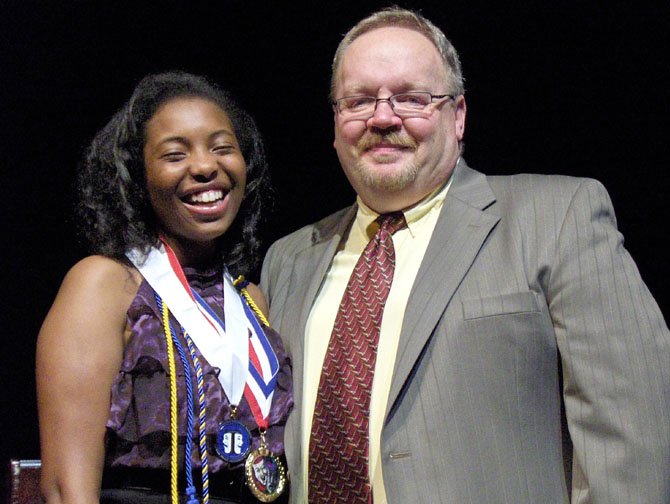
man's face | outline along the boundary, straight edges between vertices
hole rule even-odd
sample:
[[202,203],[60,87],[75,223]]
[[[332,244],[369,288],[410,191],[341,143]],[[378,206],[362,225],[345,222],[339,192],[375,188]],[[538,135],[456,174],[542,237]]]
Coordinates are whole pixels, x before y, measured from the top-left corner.
[[[383,213],[403,209],[414,205],[435,189],[444,184],[451,174],[460,153],[459,142],[463,137],[466,109],[463,95],[453,100],[436,100],[426,117],[414,117],[402,119],[395,114],[389,102],[379,102],[373,116],[366,120],[347,120],[336,112],[334,146],[347,177],[361,199],[376,212]],[[413,91],[426,91],[435,95],[450,94],[454,90],[448,89],[447,74],[437,49],[427,38],[415,31],[405,28],[383,27],[361,35],[346,50],[335,78],[335,98],[362,95],[385,98],[398,93]]]

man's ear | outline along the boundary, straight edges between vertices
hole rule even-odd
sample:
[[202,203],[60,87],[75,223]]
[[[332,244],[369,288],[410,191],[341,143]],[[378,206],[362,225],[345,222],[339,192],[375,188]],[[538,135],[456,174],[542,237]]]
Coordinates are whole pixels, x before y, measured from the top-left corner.
[[460,95],[460,96],[456,98],[455,109],[455,130],[458,140],[462,141],[464,134],[466,117],[467,107],[464,95]]

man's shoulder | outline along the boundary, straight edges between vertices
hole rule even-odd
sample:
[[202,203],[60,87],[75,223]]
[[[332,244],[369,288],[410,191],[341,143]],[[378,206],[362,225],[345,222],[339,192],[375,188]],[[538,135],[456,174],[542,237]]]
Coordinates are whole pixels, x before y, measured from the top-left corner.
[[570,203],[581,188],[606,193],[603,185],[598,181],[591,178],[570,176],[566,175],[521,173],[512,175],[489,175],[485,177],[499,204],[507,202],[513,205],[518,205],[524,202],[535,202],[540,201],[546,205],[562,202]]
[[553,174],[543,174],[528,172],[506,175],[488,174],[469,167],[465,160],[461,160],[455,173],[454,184],[450,192],[455,197],[472,201],[472,194],[488,194],[500,204],[508,200],[511,204],[520,203],[526,201],[571,199],[578,191],[582,187],[599,191],[604,190],[602,184],[594,179],[574,176]]
[[534,226],[539,222],[545,225],[552,223],[559,226],[571,212],[590,212],[597,207],[614,215],[611,199],[605,187],[596,179],[561,175],[554,175],[523,173],[524,174],[487,176],[487,182],[494,196],[494,202],[485,210],[490,213],[499,216],[506,222]]
[[573,192],[581,185],[585,183],[589,184],[594,183],[599,184],[596,180],[583,177],[555,174],[519,173],[508,175],[486,175],[487,180],[493,189],[522,192],[563,191]]
[[317,221],[304,226],[293,232],[275,241],[270,249],[281,249],[283,254],[294,252],[331,237],[341,229],[346,227],[346,220],[351,220],[348,216],[353,216],[355,211],[355,205],[353,205],[339,210]]

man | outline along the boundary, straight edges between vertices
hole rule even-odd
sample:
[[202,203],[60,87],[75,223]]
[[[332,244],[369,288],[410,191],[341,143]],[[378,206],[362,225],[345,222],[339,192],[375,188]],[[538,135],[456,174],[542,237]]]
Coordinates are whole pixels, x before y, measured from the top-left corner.
[[[287,458],[292,477],[292,502],[461,503],[568,503],[608,503],[670,503],[670,336],[660,311],[623,246],[606,190],[594,180],[534,175],[488,177],[469,168],[461,156],[466,110],[459,58],[444,34],[421,15],[391,7],[359,22],[343,39],[334,58],[331,91],[335,116],[335,149],[347,177],[358,195],[356,204],[279,240],[269,251],[264,264],[261,285],[269,299],[271,324],[284,336],[294,364],[296,410],[286,427]],[[389,260],[368,260],[378,288],[393,262],[391,289],[380,296],[359,284],[371,244],[391,240]],[[383,231],[387,217],[378,215],[402,211],[400,229]],[[371,348],[373,381],[366,387],[366,362],[359,347]],[[561,394],[570,434],[561,431]],[[379,323],[376,305],[382,304],[383,317]],[[368,436],[357,437],[361,424]]]

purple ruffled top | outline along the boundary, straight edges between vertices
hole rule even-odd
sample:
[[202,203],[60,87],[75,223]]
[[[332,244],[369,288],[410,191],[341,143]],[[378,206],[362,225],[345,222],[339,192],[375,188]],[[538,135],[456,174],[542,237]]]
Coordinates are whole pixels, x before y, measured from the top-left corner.
[[[127,312],[127,322],[131,334],[125,349],[121,368],[112,386],[110,414],[107,423],[107,446],[106,465],[113,467],[154,468],[168,469],[170,465],[170,386],[165,337],[153,289],[144,280]],[[283,431],[288,414],[293,405],[291,363],[278,334],[272,329],[264,327],[265,333],[277,356],[280,366],[270,414],[266,442],[269,449],[276,454],[283,454]],[[217,377],[219,369],[196,351],[203,369],[207,414],[206,426],[210,471],[216,472],[228,464],[216,456],[215,441],[219,423],[230,418],[229,402]],[[183,269],[191,286],[216,312],[223,321],[223,281],[221,271],[215,269],[200,271],[190,268]],[[183,454],[187,416],[184,371],[181,361],[175,350],[178,390],[180,455]],[[252,449],[256,449],[260,444],[258,428],[245,398],[238,405],[237,419],[245,424],[254,438]],[[200,467],[197,425],[198,421],[196,405],[192,455],[193,468]],[[177,330],[180,326],[171,315],[172,326]],[[193,398],[197,402],[197,390]],[[196,372],[192,369],[193,379]]]

